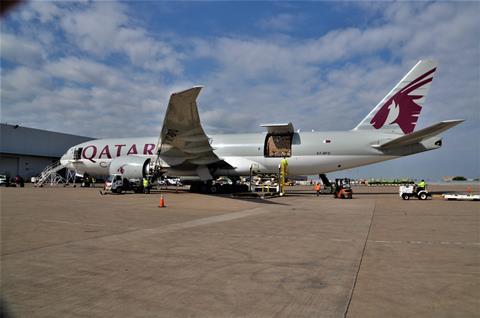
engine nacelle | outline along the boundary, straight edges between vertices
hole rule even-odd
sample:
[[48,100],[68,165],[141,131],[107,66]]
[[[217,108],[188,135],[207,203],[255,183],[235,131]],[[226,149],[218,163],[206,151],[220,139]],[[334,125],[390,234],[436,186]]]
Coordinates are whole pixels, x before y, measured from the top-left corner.
[[124,178],[131,179],[141,179],[145,177],[149,172],[149,165],[152,159],[138,156],[126,156],[124,157],[119,157],[112,160],[109,167],[109,175],[118,174],[122,174]]

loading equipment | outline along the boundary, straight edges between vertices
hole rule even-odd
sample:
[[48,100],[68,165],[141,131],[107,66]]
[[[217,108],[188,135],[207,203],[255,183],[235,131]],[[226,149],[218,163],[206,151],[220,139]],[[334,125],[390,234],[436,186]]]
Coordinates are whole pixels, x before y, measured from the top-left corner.
[[352,199],[352,196],[353,192],[351,188],[351,180],[348,178],[339,178],[335,179],[335,187],[334,196],[335,198],[348,199]]

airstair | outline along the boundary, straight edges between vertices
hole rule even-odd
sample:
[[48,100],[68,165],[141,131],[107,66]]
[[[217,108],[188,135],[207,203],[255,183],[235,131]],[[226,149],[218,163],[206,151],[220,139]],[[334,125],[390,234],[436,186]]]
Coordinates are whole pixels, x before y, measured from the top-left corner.
[[50,184],[50,186],[54,186],[59,184],[61,183],[65,183],[66,180],[58,173],[58,172],[65,167],[61,165],[60,161],[55,161],[55,162],[45,168],[37,179],[38,180],[34,183],[35,187],[41,187],[45,184]]

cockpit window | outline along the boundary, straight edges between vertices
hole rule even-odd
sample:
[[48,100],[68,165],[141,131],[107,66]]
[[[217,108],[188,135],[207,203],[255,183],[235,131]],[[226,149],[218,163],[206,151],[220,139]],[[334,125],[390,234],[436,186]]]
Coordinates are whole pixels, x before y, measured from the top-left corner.
[[73,157],[74,160],[79,160],[81,159],[81,155],[83,148],[78,148],[74,150]]

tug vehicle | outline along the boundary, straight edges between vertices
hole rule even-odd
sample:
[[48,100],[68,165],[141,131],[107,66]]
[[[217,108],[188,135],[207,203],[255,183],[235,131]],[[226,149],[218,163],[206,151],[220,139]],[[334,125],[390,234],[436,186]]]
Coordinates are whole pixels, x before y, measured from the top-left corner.
[[404,200],[408,200],[411,198],[415,197],[421,200],[425,200],[429,198],[431,198],[431,194],[425,189],[418,189],[416,185],[401,185],[399,189],[399,193],[400,197]]

